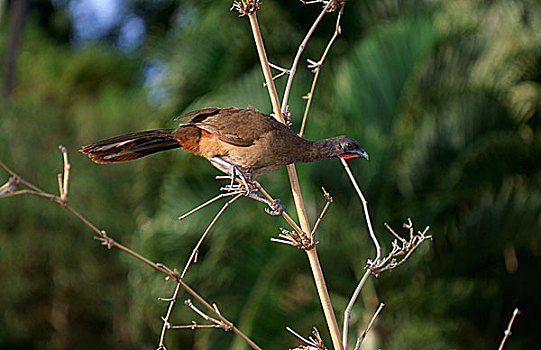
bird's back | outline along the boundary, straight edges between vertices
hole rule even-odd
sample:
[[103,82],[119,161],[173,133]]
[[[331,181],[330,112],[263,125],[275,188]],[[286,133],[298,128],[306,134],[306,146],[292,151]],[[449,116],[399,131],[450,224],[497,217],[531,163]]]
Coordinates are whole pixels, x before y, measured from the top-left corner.
[[269,172],[294,161],[293,157],[296,151],[296,146],[305,141],[287,127],[269,115],[260,112],[252,108],[245,109],[231,108],[207,108],[187,113],[177,118],[178,119],[189,117],[188,121],[179,126],[178,132],[183,132],[184,128],[197,128],[202,130],[198,153],[206,158],[221,157],[236,165],[241,171],[252,173],[254,177]]

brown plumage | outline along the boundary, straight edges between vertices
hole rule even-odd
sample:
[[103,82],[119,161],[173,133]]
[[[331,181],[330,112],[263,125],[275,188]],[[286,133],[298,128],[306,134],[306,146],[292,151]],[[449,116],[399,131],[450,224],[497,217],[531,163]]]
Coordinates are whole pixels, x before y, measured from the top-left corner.
[[188,121],[179,125],[177,129],[164,129],[147,131],[114,137],[82,147],[80,151],[86,154],[96,163],[111,163],[128,161],[161,151],[178,148],[203,156],[219,169],[229,174],[237,170],[245,174],[250,174],[252,179],[286,165],[299,162],[310,162],[337,156],[344,158],[369,157],[355,140],[345,135],[322,140],[310,141],[301,138],[287,127],[270,116],[251,108],[244,109],[232,108],[206,108],[181,115],[176,120],[191,117]]

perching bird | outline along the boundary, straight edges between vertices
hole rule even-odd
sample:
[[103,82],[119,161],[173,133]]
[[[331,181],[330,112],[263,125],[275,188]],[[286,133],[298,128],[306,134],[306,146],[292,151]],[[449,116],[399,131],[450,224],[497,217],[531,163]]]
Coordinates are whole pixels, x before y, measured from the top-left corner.
[[[123,135],[104,140],[82,147],[80,151],[88,155],[96,163],[112,163],[128,161],[161,151],[178,148],[203,156],[219,169],[233,177],[238,176],[246,186],[247,195],[251,194],[247,184],[259,176],[289,164],[300,162],[310,162],[337,156],[346,159],[360,157],[368,158],[368,154],[364,151],[357,141],[347,136],[341,136],[315,141],[305,140],[271,116],[260,112],[253,108],[242,109],[232,108],[207,108],[190,112],[179,116],[175,120],[191,117],[186,123],[182,123],[175,129],[163,129],[146,131]],[[272,213],[279,215],[281,211]]]

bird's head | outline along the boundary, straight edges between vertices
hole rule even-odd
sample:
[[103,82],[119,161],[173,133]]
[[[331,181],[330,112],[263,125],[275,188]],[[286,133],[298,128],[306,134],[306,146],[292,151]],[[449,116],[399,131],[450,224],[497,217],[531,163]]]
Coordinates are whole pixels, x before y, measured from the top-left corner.
[[350,137],[346,136],[340,136],[335,139],[337,148],[337,156],[344,159],[349,159],[353,158],[362,157],[368,159],[369,157],[367,153],[360,145],[357,141]]

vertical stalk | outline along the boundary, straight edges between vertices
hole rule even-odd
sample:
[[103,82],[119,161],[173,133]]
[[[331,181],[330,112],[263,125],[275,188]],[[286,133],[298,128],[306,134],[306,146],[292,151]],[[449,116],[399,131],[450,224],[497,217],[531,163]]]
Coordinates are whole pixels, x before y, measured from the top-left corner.
[[[306,251],[320,300],[331,336],[334,348],[337,350],[343,350],[339,329],[330,299],[321,267],[319,262],[316,247]],[[279,98],[273,81],[262,37],[259,28],[256,13],[254,12],[248,14],[249,19],[261,65],[269,93],[274,114],[276,119],[285,124],[285,121],[281,111]],[[288,173],[295,203],[300,223],[302,229],[308,236],[312,240],[310,227],[303,201],[295,166],[292,164],[287,166]]]

